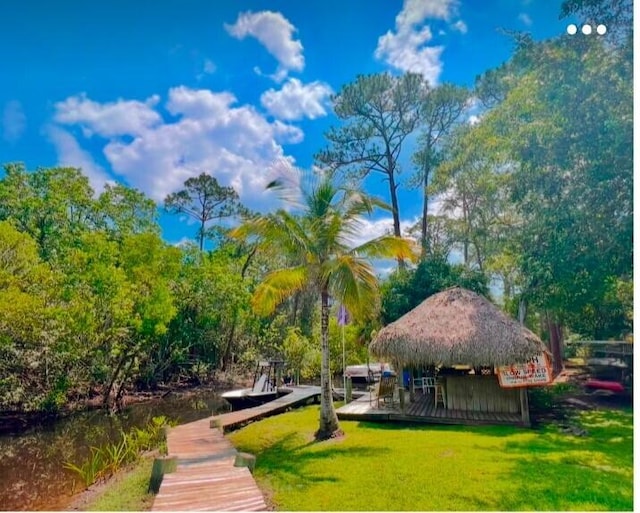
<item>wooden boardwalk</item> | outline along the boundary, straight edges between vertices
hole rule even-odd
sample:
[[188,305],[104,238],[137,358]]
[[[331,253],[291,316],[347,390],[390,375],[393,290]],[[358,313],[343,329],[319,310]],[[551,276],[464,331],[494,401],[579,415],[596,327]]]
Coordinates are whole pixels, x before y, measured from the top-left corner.
[[[165,474],[158,493],[154,499],[151,511],[265,511],[267,507],[264,497],[247,467],[234,467],[236,450],[223,434],[223,429],[232,429],[251,421],[279,413],[298,405],[304,404],[320,395],[320,387],[293,387],[292,392],[273,401],[256,407],[207,418],[172,428],[168,431],[167,438],[168,456],[178,459],[175,472]],[[219,426],[219,429],[211,429],[212,422]]]
[[340,420],[360,420],[386,422],[391,421],[398,421],[443,424],[467,424],[471,425],[486,424],[508,424],[523,425],[522,418],[519,413],[499,413],[476,411],[450,410],[440,406],[436,408],[431,394],[416,393],[414,402],[409,402],[408,393],[406,397],[405,411],[402,412],[397,401],[393,408],[386,406],[378,408],[375,397],[370,401],[370,393],[342,407],[337,410],[337,415]]
[[228,431],[242,426],[249,422],[253,421],[284,412],[291,408],[302,405],[320,397],[320,387],[316,386],[297,386],[295,387],[290,387],[292,391],[272,401],[254,407],[218,415],[211,418],[211,422],[216,424],[223,432]]

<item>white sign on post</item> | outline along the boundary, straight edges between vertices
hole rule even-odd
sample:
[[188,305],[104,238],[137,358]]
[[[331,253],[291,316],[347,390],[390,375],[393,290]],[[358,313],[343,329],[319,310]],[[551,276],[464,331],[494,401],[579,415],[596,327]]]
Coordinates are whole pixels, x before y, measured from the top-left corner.
[[502,388],[512,388],[530,386],[540,386],[550,384],[552,380],[551,366],[546,354],[542,353],[531,358],[525,363],[497,367],[497,371],[499,383]]

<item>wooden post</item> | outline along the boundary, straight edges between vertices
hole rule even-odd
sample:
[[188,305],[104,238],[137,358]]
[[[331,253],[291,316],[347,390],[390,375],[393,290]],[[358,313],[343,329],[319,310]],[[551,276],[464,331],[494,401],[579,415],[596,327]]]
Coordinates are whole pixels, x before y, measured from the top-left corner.
[[411,370],[410,379],[410,402],[414,402],[415,400],[415,383],[414,378],[413,369]]
[[248,467],[252,474],[255,467],[256,461],[256,456],[248,453],[238,452],[235,458],[234,467]]
[[528,427],[531,426],[529,407],[528,396],[528,388],[522,387],[520,390],[520,405],[522,417],[523,424]]
[[221,420],[217,418],[215,418],[210,421],[210,428],[213,429],[219,429],[222,434],[224,434],[224,426]]
[[346,386],[345,391],[345,403],[348,403],[352,401],[352,382],[351,377],[347,377],[345,381]]
[[404,414],[405,408],[405,391],[404,387],[400,387],[399,390],[399,399],[401,410]]
[[158,494],[164,474],[175,472],[177,465],[177,459],[174,457],[161,457],[154,459],[151,475],[148,489],[148,493]]

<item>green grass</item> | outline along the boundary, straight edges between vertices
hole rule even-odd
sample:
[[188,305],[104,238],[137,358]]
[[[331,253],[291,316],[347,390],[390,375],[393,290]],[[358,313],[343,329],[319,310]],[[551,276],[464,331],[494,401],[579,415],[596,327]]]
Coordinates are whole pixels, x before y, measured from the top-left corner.
[[153,462],[153,457],[143,457],[133,464],[129,470],[121,470],[108,481],[103,491],[82,508],[85,511],[149,511],[153,500],[153,495],[147,493]]
[[631,411],[596,411],[584,413],[572,421],[588,431],[588,436],[581,437],[565,434],[552,425],[535,431],[506,426],[487,426],[473,427],[382,424],[342,421],[345,438],[317,443],[312,440],[317,427],[319,407],[313,406],[263,420],[227,435],[237,448],[258,456],[254,476],[277,510],[369,510],[633,510],[633,417]]

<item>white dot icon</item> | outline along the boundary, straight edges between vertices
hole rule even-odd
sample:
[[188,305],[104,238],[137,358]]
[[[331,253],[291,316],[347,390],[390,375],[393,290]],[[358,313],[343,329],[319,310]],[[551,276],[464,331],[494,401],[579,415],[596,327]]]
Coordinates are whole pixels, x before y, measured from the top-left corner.
[[578,29],[576,25],[574,24],[569,24],[567,27],[567,33],[570,35],[574,35],[576,34]]
[[585,35],[588,35],[592,33],[592,29],[590,25],[586,24],[587,25],[583,25],[582,29],[582,33]]
[[597,26],[596,30],[599,35],[603,35],[606,33],[607,29],[605,25],[601,24]]

